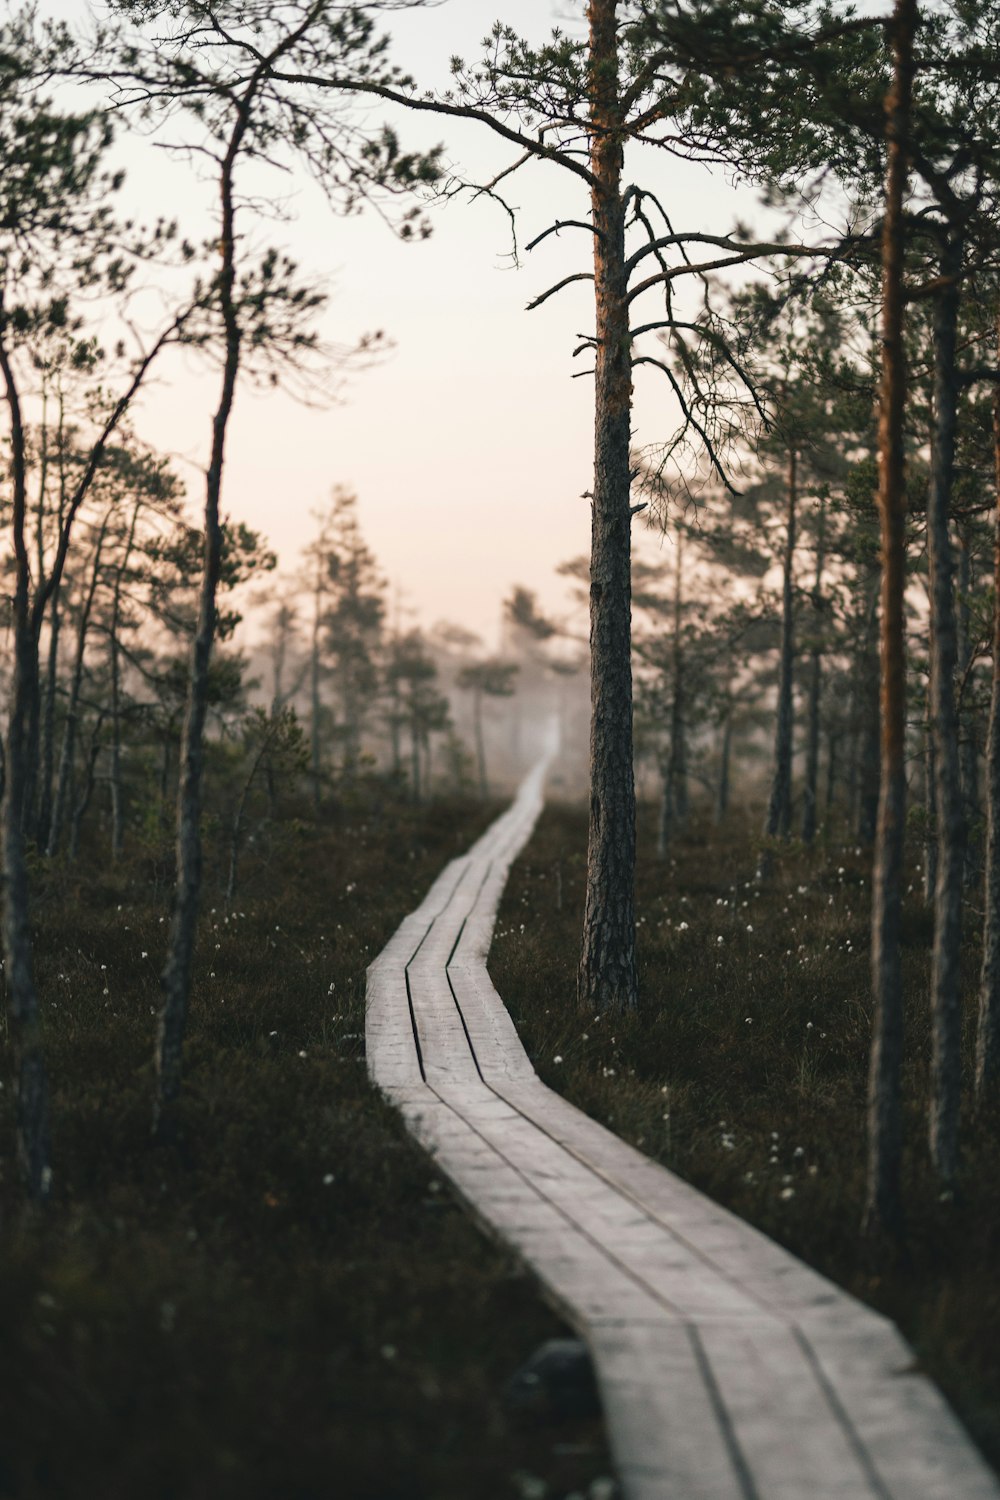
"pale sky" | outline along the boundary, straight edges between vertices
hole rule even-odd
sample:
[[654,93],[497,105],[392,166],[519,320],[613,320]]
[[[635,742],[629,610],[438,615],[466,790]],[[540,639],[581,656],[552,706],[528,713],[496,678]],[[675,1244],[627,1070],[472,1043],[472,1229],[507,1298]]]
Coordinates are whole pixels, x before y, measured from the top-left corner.
[[[401,244],[372,211],[351,220],[334,217],[304,174],[292,180],[274,173],[254,184],[262,194],[279,193],[295,220],[267,227],[266,238],[288,246],[305,270],[327,279],[331,298],[321,331],[344,344],[367,330],[384,329],[395,347],[376,367],[351,377],[338,404],[324,411],[303,407],[281,393],[240,390],[232,420],[223,509],[265,533],[289,570],[310,534],[310,513],[338,482],[358,492],[364,533],[389,578],[425,625],[445,617],[480,632],[495,648],[501,599],[515,582],[536,590],[545,606],[564,610],[567,593],[553,569],[588,548],[592,444],[592,380],[570,378],[586,359],[571,360],[576,335],[593,327],[592,289],[581,282],[530,314],[524,304],[573,269],[587,269],[590,244],[579,230],[548,241],[511,270],[507,218],[493,203],[459,201],[432,210],[434,236],[424,244]],[[201,501],[201,481],[193,465],[203,463],[218,379],[187,361],[163,369],[136,422],[143,437],[182,457],[193,504]],[[499,10],[497,0],[448,0],[435,8],[392,17],[397,60],[427,84],[444,79],[451,54],[473,55]],[[720,232],[754,212],[755,196],[728,184],[722,175],[660,156],[627,163],[627,174],[655,188],[679,227]],[[178,214],[192,238],[201,194],[190,173],[143,139],[127,145],[128,197],[144,213]],[[506,186],[518,213],[522,245],[558,216],[586,214],[586,187],[555,166],[534,165]],[[408,116],[401,121],[404,144],[446,142],[449,159],[470,176],[491,175],[509,159],[506,148],[473,124]],[[669,435],[677,415],[659,371],[636,371],[635,438],[640,443]],[[583,9],[582,1],[510,0],[499,6],[501,18],[533,39]],[[49,12],[80,15],[80,0],[50,0]]]

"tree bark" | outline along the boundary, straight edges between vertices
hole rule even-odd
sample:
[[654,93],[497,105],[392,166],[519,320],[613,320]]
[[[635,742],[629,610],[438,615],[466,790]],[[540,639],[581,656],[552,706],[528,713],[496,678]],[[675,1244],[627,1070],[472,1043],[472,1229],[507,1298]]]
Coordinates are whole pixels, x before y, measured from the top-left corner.
[[630,489],[631,357],[622,187],[623,147],[619,86],[616,0],[589,0],[590,151],[596,323],[595,395],[595,468],[593,485],[590,606],[591,694],[591,794],[583,941],[578,976],[578,1003],[589,1012],[626,1011],[638,1007],[634,884],[636,823],[633,757],[631,660]]
[[29,887],[23,819],[26,772],[27,731],[33,704],[38,698],[38,638],[32,624],[30,564],[26,544],[27,480],[26,441],[18,391],[6,344],[4,310],[0,301],[0,365],[11,422],[12,536],[15,565],[15,591],[13,603],[14,657],[6,749],[2,827],[2,934],[7,1003],[7,1025],[15,1072],[17,1154],[30,1198],[44,1201],[51,1183],[48,1079],[42,1047],[40,1012],[34,976]]
[[256,73],[241,100],[220,174],[221,220],[220,249],[222,262],[218,279],[219,304],[225,332],[225,354],[220,398],[213,420],[211,454],[206,480],[203,557],[198,619],[191,657],[187,705],[182,731],[177,813],[176,865],[177,881],[168,952],[161,978],[162,998],[155,1053],[156,1075],[153,1115],[153,1132],[163,1143],[176,1139],[178,1129],[176,1108],[180,1090],[183,1047],[202,877],[201,796],[209,672],[216,620],[216,598],[222,559],[220,501],[227,429],[234,401],[241,351],[241,335],[235,303],[236,248],[233,182],[235,164],[249,121],[252,101],[260,77]]
[[932,730],[935,744],[938,856],[934,906],[934,940],[931,985],[932,1034],[930,1144],[934,1167],[947,1188],[953,1183],[958,1167],[961,1055],[960,957],[965,840],[956,696],[957,638],[953,559],[949,513],[953,481],[957,407],[955,354],[963,249],[960,237],[950,233],[941,257],[942,288],[935,299],[933,322],[934,362],[934,436],[928,492],[927,541],[931,591],[930,681]]
[[822,651],[820,628],[823,607],[822,590],[825,549],[826,498],[820,498],[817,526],[816,569],[812,598],[815,636],[810,651],[810,674],[807,717],[807,734],[805,780],[803,795],[802,837],[805,843],[810,844],[815,840],[817,825],[820,733],[821,729],[820,716],[822,684]]
[[913,41],[918,19],[918,0],[896,0],[892,20],[893,79],[886,101],[887,172],[882,237],[882,352],[878,431],[880,529],[882,557],[880,791],[872,884],[872,984],[874,1016],[868,1092],[868,1153],[864,1231],[874,1239],[899,1237],[902,1221],[900,1174],[902,1138],[900,1093],[903,1025],[900,943],[901,890],[905,823],[905,491],[904,411],[906,377],[904,331],[904,263],[905,241],[903,206],[907,177],[907,140],[914,68]]
[[[983,958],[980,981],[975,1074],[975,1095],[978,1106],[994,1096],[1000,1071],[1000,388],[998,384],[993,392],[993,428],[996,498],[994,533],[994,599],[992,639],[992,688],[989,712],[986,763],[987,819],[984,882],[984,908]],[[1000,359],[1000,322],[997,318],[997,352]]]

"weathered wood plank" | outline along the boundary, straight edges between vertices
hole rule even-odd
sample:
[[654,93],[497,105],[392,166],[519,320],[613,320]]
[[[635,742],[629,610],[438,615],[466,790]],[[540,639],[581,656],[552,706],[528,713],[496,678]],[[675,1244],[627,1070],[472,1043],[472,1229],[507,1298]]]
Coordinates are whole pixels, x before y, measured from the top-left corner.
[[555,1303],[590,1342],[626,1500],[1000,1500],[1000,1487],[935,1388],[914,1369],[913,1355],[892,1325],[541,1085],[484,967],[498,903],[511,863],[528,837],[541,805],[544,765],[538,765],[507,812],[438,878],[427,897],[369,968],[366,1029],[369,1072],[481,1224],[515,1249]]

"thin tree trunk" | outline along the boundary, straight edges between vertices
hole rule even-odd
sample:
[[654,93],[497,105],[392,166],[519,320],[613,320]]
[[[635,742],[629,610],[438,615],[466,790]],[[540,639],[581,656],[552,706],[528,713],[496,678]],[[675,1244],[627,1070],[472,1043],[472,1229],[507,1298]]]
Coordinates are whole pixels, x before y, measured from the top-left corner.
[[859,700],[860,712],[856,821],[855,826],[858,842],[870,845],[875,838],[880,803],[881,747],[879,640],[878,598],[880,577],[874,569],[870,576],[870,601],[865,618],[866,635],[861,664]]
[[803,802],[802,836],[805,843],[810,844],[815,840],[817,826],[820,733],[821,729],[820,716],[822,685],[822,651],[820,628],[823,605],[822,590],[825,550],[826,501],[824,496],[820,501],[817,525],[816,571],[812,598],[815,634],[810,653],[810,676],[807,715],[807,733],[805,779]]
[[960,698],[958,704],[959,749],[960,757],[962,797],[966,836],[964,871],[964,881],[967,886],[976,886],[981,870],[982,854],[980,830],[981,815],[979,789],[977,717],[972,677],[973,654],[974,648],[971,639],[971,597],[974,584],[970,539],[965,528],[960,525],[957,529],[959,564],[957,627],[957,670],[968,691],[963,723],[963,704]]
[[[419,805],[422,799],[421,778],[420,749],[418,728],[414,717],[411,721],[411,769],[412,799],[415,805]],[[481,786],[481,795],[484,800],[486,796],[484,776],[484,767],[481,759],[480,764]],[[481,729],[478,737],[481,742]]]
[[6,345],[6,316],[0,299],[0,365],[11,422],[12,538],[15,563],[15,591],[13,603],[14,657],[6,750],[2,830],[2,933],[7,1005],[7,1028],[15,1072],[17,1153],[29,1196],[42,1201],[48,1194],[51,1179],[48,1081],[42,1048],[40,1011],[34,977],[30,917],[30,897],[23,822],[27,725],[38,693],[38,640],[32,627],[30,566],[25,537],[27,504],[26,445],[19,396]]
[[68,854],[69,862],[74,862],[78,856],[81,825],[92,800],[96,778],[96,767],[101,748],[100,735],[105,715],[102,710],[98,715],[90,738],[82,793],[75,803],[70,820],[70,836]]
[[946,1186],[953,1184],[958,1165],[961,1057],[960,953],[965,840],[955,684],[957,644],[953,554],[949,525],[957,415],[955,351],[963,249],[960,237],[950,234],[941,258],[942,286],[934,305],[934,434],[928,495],[927,542],[931,589],[930,685],[936,768],[938,863],[935,890],[931,993],[932,1033],[930,1144],[935,1169]]
[[320,686],[320,642],[322,591],[320,576],[321,561],[317,559],[317,579],[314,595],[314,613],[310,657],[310,698],[311,712],[310,735],[310,756],[314,810],[318,816],[321,804],[321,709]]
[[925,806],[923,893],[925,906],[933,907],[937,876],[938,859],[936,754],[931,723],[931,695],[928,683],[926,698],[924,732],[925,756]]
[[[996,499],[994,534],[994,599],[992,645],[992,687],[989,713],[986,764],[987,821],[984,880],[984,904],[985,910],[976,1053],[975,1096],[979,1106],[995,1096],[1000,1070],[1000,385],[994,389],[993,417]],[[997,317],[997,352],[1000,359],[1000,321]]]
[[114,508],[113,504],[108,509],[102,521],[95,543],[88,585],[80,606],[75,649],[52,816],[46,852],[50,859],[57,853],[66,815],[69,809],[70,790],[75,768],[75,755],[87,639],[92,611],[100,580],[100,572],[104,541]]
[[488,790],[482,709],[482,692],[481,688],[475,688],[473,700],[474,729],[476,748],[480,797],[483,801],[487,800]]
[[903,206],[907,177],[907,140],[913,76],[913,41],[918,19],[918,0],[896,0],[892,21],[893,79],[886,101],[887,173],[882,238],[882,354],[878,428],[880,521],[882,558],[881,665],[881,776],[872,883],[872,987],[874,1014],[868,1093],[868,1155],[864,1230],[873,1240],[900,1235],[902,1219],[900,1175],[902,1136],[900,1092],[903,1025],[900,941],[901,893],[905,820],[905,492],[904,409],[905,396],[904,287],[905,240]]
[[716,804],[716,823],[721,825],[728,811],[730,799],[732,738],[733,734],[732,707],[727,710],[723,723],[723,728],[719,775]]
[[783,564],[782,616],[775,749],[775,767],[764,830],[766,838],[787,837],[790,827],[793,736],[793,679],[795,655],[793,578],[794,555],[796,543],[798,490],[796,449],[793,444],[788,451],[786,540]]
[[112,817],[112,832],[111,851],[113,860],[120,859],[124,845],[124,804],[121,769],[120,655],[118,634],[120,625],[122,584],[133,549],[140,508],[139,501],[134,506],[123,556],[116,571],[109,634],[109,660],[111,699],[111,747],[109,775]]
[[670,753],[665,759],[661,759],[660,769],[661,777],[661,789],[657,836],[657,856],[660,860],[665,858],[670,845],[674,822],[672,755],[672,748]]
[[187,705],[182,731],[177,816],[177,882],[167,958],[160,978],[163,992],[155,1052],[156,1076],[153,1116],[153,1131],[161,1141],[172,1141],[177,1135],[176,1108],[180,1090],[182,1057],[202,877],[201,788],[204,759],[204,729],[208,703],[208,678],[216,621],[216,598],[222,560],[222,532],[219,513],[227,428],[234,401],[241,351],[241,336],[235,305],[235,238],[233,176],[236,159],[248,124],[251,105],[260,78],[257,72],[243,96],[221,171],[221,267],[218,280],[219,304],[225,331],[225,356],[220,400],[213,421],[211,455],[206,484],[204,547],[198,620],[191,658]]
[[834,805],[838,775],[838,754],[840,735],[831,727],[827,734],[827,755],[825,807],[828,818]]
[[631,358],[625,246],[616,0],[589,0],[589,85],[591,101],[591,153],[596,329],[595,388],[595,470],[593,492],[590,603],[591,692],[591,794],[583,942],[578,977],[578,1002],[587,1012],[628,1011],[638,1006],[634,896],[636,823],[632,731],[630,526],[630,485]]

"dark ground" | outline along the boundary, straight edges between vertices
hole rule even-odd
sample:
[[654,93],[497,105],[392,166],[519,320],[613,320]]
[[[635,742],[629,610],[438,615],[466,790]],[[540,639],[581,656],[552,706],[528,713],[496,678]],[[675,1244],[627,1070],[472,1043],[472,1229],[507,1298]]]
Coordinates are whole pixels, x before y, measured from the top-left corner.
[[367,1083],[363,1059],[364,970],[449,857],[466,848],[489,814],[471,803],[414,812],[374,795],[317,830],[306,820],[285,824],[244,857],[244,887],[230,910],[217,894],[224,870],[213,870],[200,943],[188,1043],[182,1156],[150,1148],[151,1055],[171,877],[169,841],[158,835],[117,871],[104,860],[35,871],[38,970],[54,1096],[54,1196],[44,1216],[25,1216],[13,1166],[9,1054],[0,1054],[0,1210],[0,1495],[11,1500],[494,1500],[551,1500],[585,1492],[610,1469],[598,1423],[514,1421],[501,1405],[503,1384],[540,1341],[566,1332],[508,1257],[482,1238]]
[[[663,864],[653,854],[654,811],[643,810],[637,900],[642,1009],[634,1019],[611,1021],[577,1013],[575,991],[586,845],[585,814],[555,805],[544,813],[535,837],[513,869],[500,914],[489,967],[541,1076],[580,1107],[894,1318],[996,1466],[1000,1459],[1000,1118],[966,1121],[964,1168],[957,1202],[943,1204],[930,1170],[925,1124],[929,1045],[928,1002],[930,923],[920,896],[919,853],[910,856],[904,934],[907,1243],[904,1261],[892,1269],[868,1263],[859,1241],[864,1179],[864,1107],[871,1021],[868,952],[870,854],[852,845],[788,846],[765,890],[754,887],[760,820],[736,815],[721,829],[696,821]],[[966,1060],[971,1078],[979,952],[970,941],[966,963]],[[977,899],[971,895],[965,908],[971,938],[978,936]]]

